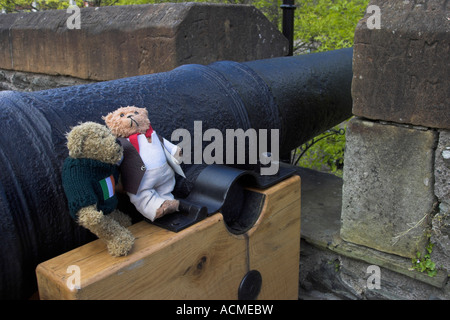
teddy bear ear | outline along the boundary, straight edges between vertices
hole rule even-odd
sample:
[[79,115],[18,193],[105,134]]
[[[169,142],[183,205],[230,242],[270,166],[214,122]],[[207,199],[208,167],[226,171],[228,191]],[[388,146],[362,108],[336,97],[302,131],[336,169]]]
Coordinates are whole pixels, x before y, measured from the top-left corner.
[[[69,126],[69,131],[65,132],[64,135],[64,136],[66,139],[67,140],[69,139],[69,135],[70,135],[72,131],[76,126]],[[83,122],[78,122],[78,125],[81,125],[82,123]]]
[[104,120],[108,125],[109,120],[110,122],[113,116],[113,113],[110,113],[105,116],[102,116],[102,120]]

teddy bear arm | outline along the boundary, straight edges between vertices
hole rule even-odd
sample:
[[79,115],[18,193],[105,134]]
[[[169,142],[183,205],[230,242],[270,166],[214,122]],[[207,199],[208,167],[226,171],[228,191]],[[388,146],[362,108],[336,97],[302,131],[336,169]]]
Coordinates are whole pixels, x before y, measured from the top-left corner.
[[131,217],[120,211],[121,210],[116,209],[108,215],[110,217],[115,220],[122,226],[126,228],[132,225],[132,221]]
[[159,137],[161,142],[168,151],[174,156],[175,156],[180,152],[178,151],[182,149],[178,146],[173,144],[173,143],[166,139],[161,137],[162,136],[157,136]]
[[163,140],[161,141],[164,145],[164,146],[175,159],[180,163],[183,155],[183,151],[182,148],[176,145],[175,145],[166,139],[165,138],[160,140]]
[[97,210],[97,206],[98,205],[94,204],[82,208],[77,212],[78,222],[79,224],[88,229],[89,229],[93,226],[100,224],[103,217],[104,216],[102,211]]
[[96,206],[98,200],[92,187],[89,183],[85,183],[79,184],[74,177],[78,176],[76,175],[66,174],[65,176],[63,173],[63,185],[66,196],[68,203],[70,215],[76,220],[79,214],[82,209]]
[[[118,213],[112,215],[103,215],[102,211],[98,211],[96,205],[90,205],[92,206],[84,207],[77,212],[79,224],[87,229],[97,236],[100,239],[106,242],[108,251],[112,256],[120,256],[127,255],[134,243],[135,239],[131,232],[112,217]],[[125,216],[120,218],[124,220]]]
[[177,145],[177,150],[175,154],[175,157],[178,162],[180,162],[183,156],[183,150],[179,147]]

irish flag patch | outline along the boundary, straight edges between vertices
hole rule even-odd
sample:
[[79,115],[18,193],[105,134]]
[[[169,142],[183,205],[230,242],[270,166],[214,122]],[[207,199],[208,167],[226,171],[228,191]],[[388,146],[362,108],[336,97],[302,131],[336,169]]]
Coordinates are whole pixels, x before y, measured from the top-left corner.
[[115,181],[113,175],[99,181],[103,194],[104,201],[114,196],[115,185]]

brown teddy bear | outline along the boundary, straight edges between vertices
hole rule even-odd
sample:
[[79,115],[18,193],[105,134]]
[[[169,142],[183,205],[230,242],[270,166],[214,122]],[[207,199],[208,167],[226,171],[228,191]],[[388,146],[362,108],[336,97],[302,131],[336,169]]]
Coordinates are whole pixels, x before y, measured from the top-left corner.
[[118,109],[103,117],[107,126],[122,144],[124,151],[124,157],[120,167],[122,186],[129,196],[131,202],[142,215],[152,221],[165,215],[179,210],[179,201],[175,199],[172,193],[176,181],[174,171],[168,163],[165,150],[177,158],[181,158],[181,149],[156,134],[151,125],[146,109],[133,106],[127,106]]
[[117,209],[118,200],[114,190],[119,178],[118,164],[123,156],[123,149],[109,129],[105,126],[94,122],[86,122],[73,127],[67,135],[67,145],[69,152],[69,157],[64,161],[62,173],[63,186],[68,202],[70,214],[78,223],[106,242],[108,251],[112,256],[119,256],[126,255],[132,248],[135,238],[127,228],[131,223],[131,218]]

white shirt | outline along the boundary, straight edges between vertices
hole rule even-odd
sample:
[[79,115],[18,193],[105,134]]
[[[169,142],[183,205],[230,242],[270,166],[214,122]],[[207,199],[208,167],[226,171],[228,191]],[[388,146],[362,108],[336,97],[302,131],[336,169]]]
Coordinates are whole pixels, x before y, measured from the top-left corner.
[[[145,165],[146,169],[151,169],[158,168],[162,166],[167,162],[165,154],[160,141],[155,131],[152,132],[151,139],[153,142],[149,143],[145,135],[141,134],[138,136],[139,150],[140,155]],[[177,150],[177,146],[173,144],[165,139],[163,139],[165,148],[174,156]]]

